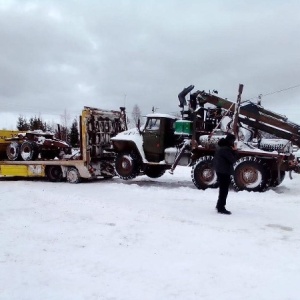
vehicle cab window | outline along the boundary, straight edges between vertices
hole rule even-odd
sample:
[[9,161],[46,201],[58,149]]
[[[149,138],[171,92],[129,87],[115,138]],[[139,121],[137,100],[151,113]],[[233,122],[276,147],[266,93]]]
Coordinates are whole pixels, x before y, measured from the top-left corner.
[[160,119],[154,118],[150,118],[150,120],[149,118],[145,128],[147,130],[158,130],[160,127]]

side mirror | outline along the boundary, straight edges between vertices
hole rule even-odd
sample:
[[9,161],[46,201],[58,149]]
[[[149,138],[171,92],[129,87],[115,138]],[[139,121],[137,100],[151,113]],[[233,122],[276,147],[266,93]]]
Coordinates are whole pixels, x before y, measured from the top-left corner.
[[141,130],[140,129],[140,118],[138,118],[137,124],[137,128],[140,135],[142,134]]

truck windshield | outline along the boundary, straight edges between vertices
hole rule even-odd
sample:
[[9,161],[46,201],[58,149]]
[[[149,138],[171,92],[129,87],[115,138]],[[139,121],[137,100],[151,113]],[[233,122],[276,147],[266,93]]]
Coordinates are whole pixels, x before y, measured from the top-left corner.
[[155,118],[151,118],[149,119],[148,120],[148,121],[146,125],[146,128],[144,129],[149,130],[158,130],[160,126],[160,119]]

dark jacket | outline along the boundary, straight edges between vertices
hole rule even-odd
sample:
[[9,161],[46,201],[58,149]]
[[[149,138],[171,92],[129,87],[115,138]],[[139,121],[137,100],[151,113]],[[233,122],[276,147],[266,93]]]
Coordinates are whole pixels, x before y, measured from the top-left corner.
[[234,171],[233,166],[236,160],[236,156],[235,152],[232,148],[232,145],[225,140],[226,139],[221,139],[218,144],[218,146],[214,156],[213,163],[216,172],[219,173],[227,174],[231,175]]

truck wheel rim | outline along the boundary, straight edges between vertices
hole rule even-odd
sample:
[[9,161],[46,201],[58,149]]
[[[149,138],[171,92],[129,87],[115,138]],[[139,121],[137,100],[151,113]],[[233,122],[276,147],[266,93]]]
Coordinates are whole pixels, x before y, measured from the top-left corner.
[[130,169],[131,165],[129,161],[125,159],[124,159],[121,164],[122,168],[125,170],[126,170]]
[[70,182],[73,182],[77,180],[77,176],[76,172],[72,170],[72,171],[69,172],[68,177]]
[[214,174],[211,169],[207,168],[205,168],[202,173],[202,175],[203,179],[207,182],[209,182],[213,180]]
[[241,173],[241,178],[244,183],[248,188],[252,188],[258,186],[262,180],[262,176],[260,172],[259,172],[254,168],[248,168],[244,170]]

